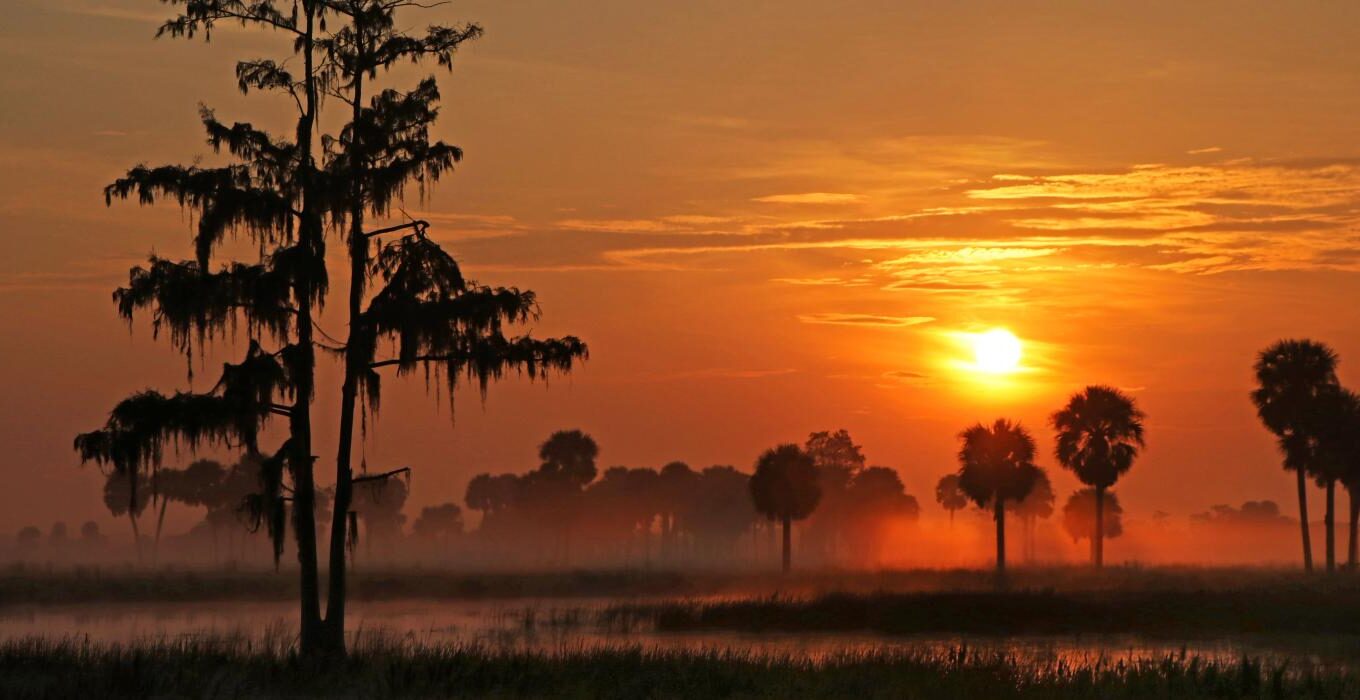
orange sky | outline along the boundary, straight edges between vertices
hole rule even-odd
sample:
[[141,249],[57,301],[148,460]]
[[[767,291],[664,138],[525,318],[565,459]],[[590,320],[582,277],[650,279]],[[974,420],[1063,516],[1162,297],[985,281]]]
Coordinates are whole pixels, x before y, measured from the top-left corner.
[[[732,463],[747,469],[761,449],[821,429],[849,428],[874,463],[894,466],[930,513],[934,479],[954,467],[955,433],[967,423],[1004,414],[1026,422],[1052,450],[1045,417],[1084,383],[1109,383],[1132,391],[1148,414],[1149,451],[1118,488],[1126,512],[1189,514],[1219,503],[1271,497],[1290,507],[1291,484],[1247,401],[1253,352],[1282,335],[1323,338],[1343,354],[1342,378],[1360,384],[1356,227],[1360,217],[1360,5],[1209,2],[656,1],[465,0],[412,21],[478,20],[488,31],[441,80],[446,103],[440,136],[465,148],[467,160],[425,203],[412,202],[476,280],[536,289],[546,312],[536,334],[578,333],[591,344],[592,360],[578,375],[550,385],[499,384],[483,409],[473,392],[463,397],[453,429],[417,380],[393,384],[365,453],[371,466],[410,464],[417,469],[412,507],[456,498],[473,472],[532,469],[534,445],[555,428],[582,427],[600,440],[603,464]],[[138,322],[129,335],[107,295],[148,252],[188,256],[188,220],[172,207],[102,206],[101,187],[133,163],[187,162],[206,151],[195,117],[201,101],[224,117],[279,127],[289,116],[283,105],[236,94],[232,60],[276,51],[277,38],[224,30],[209,44],[151,39],[165,8],[150,0],[10,0],[0,37],[0,229],[8,241],[0,261],[0,445],[0,531],[100,514],[98,471],[79,468],[69,443],[132,389],[185,387],[184,361]],[[1026,371],[1000,383],[959,371],[955,333],[1007,326],[1026,341]],[[316,412],[325,465],[333,451],[335,393],[321,393]],[[1069,476],[1054,474],[1060,500],[1074,487]],[[339,336],[341,320],[331,314],[321,327]],[[223,347],[209,367],[235,354]]]

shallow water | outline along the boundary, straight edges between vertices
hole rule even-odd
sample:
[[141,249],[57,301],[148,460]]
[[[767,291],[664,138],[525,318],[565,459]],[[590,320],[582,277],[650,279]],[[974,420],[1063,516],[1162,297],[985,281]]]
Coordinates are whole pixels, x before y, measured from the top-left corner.
[[[1125,635],[993,636],[975,635],[890,635],[827,633],[662,633],[642,624],[626,628],[601,624],[595,615],[615,600],[574,598],[507,601],[468,600],[355,602],[350,611],[350,636],[431,644],[474,644],[498,648],[552,652],[603,647],[752,652],[819,660],[830,655],[888,651],[941,654],[962,648],[985,655],[1007,653],[1023,663],[1061,660],[1076,664],[1185,654],[1229,662],[1248,656],[1303,667],[1319,666],[1354,669],[1360,657],[1360,635],[1283,635],[1172,639]],[[72,638],[95,643],[132,643],[151,640],[222,636],[286,643],[297,635],[295,613],[291,603],[216,602],[212,603],[99,604],[0,606],[0,640],[40,637],[50,639]]]

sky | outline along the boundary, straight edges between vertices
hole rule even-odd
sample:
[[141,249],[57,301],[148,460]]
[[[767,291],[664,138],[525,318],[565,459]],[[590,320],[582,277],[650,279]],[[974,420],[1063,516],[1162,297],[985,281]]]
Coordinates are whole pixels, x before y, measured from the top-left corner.
[[[425,199],[406,202],[477,281],[535,289],[543,307],[534,335],[577,334],[590,344],[591,360],[573,375],[544,384],[513,380],[458,396],[452,417],[418,378],[393,382],[361,451],[369,468],[414,467],[412,506],[459,500],[471,474],[533,469],[536,444],[557,428],[583,428],[601,443],[601,465],[732,464],[748,470],[762,449],[825,429],[848,428],[873,463],[895,467],[930,515],[934,481],[955,467],[956,434],[970,423],[1010,416],[1034,431],[1061,499],[1077,485],[1055,465],[1047,417],[1087,383],[1125,389],[1147,413],[1148,450],[1117,488],[1127,513],[1189,515],[1217,504],[1271,498],[1292,509],[1292,482],[1247,399],[1254,353],[1282,336],[1322,339],[1340,352],[1342,380],[1360,383],[1357,283],[1360,210],[1360,6],[1353,3],[811,0],[513,0],[460,0],[410,18],[412,26],[476,20],[487,34],[459,54],[452,73],[438,72],[445,107],[437,136],[464,148],[466,160]],[[281,54],[279,37],[224,29],[210,43],[152,38],[167,9],[153,0],[10,0],[0,34],[0,230],[7,254],[0,256],[0,473],[0,530],[102,517],[98,468],[78,465],[71,437],[99,426],[116,400],[139,388],[188,388],[185,361],[142,321],[119,321],[108,295],[146,255],[190,256],[190,218],[172,206],[104,205],[101,188],[133,165],[190,162],[209,153],[196,118],[200,102],[225,118],[284,128],[290,106],[235,91],[234,60]],[[997,376],[973,370],[966,334],[1006,327],[1024,343],[1021,371]],[[323,475],[334,450],[339,377],[326,367],[315,409]],[[224,343],[201,358],[196,388],[240,348]],[[396,70],[386,84],[409,87],[432,68]],[[320,320],[324,332],[344,336],[338,302]]]

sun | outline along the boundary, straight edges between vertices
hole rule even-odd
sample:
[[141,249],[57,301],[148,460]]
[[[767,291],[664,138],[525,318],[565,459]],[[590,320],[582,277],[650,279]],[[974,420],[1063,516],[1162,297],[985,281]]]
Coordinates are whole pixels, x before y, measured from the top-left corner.
[[1022,352],[1021,341],[1008,330],[1000,328],[976,335],[972,339],[976,368],[982,371],[995,374],[1006,374],[1018,370]]

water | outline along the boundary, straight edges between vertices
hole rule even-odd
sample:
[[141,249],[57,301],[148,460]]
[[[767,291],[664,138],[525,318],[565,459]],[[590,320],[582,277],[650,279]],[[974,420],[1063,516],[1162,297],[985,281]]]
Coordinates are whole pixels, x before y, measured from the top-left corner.
[[[357,602],[351,606],[350,635],[361,638],[379,637],[424,644],[474,644],[496,648],[554,652],[604,647],[751,652],[818,660],[836,654],[888,651],[943,653],[962,647],[984,654],[1007,653],[1022,662],[1064,661],[1082,663],[1185,654],[1229,662],[1248,656],[1299,666],[1321,666],[1353,669],[1360,656],[1360,636],[1285,635],[1168,639],[1128,635],[997,636],[965,635],[885,635],[825,633],[663,633],[645,624],[603,625],[595,615],[614,600],[573,598],[505,601],[401,601]],[[0,607],[0,640],[39,637],[50,639],[73,638],[98,643],[133,643],[150,640],[221,636],[282,640],[295,637],[297,628],[293,603],[214,602],[210,603],[114,603]]]

